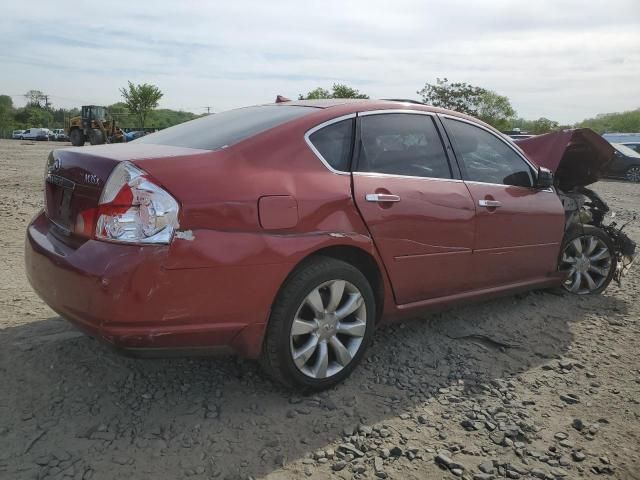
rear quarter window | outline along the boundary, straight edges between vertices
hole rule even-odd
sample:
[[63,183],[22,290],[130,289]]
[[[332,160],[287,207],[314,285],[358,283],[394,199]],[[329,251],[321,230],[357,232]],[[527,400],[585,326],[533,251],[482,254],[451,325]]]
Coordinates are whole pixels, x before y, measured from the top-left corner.
[[273,128],[290,121],[312,113],[316,110],[310,107],[278,105],[264,105],[241,108],[211,115],[194,120],[139,138],[135,142],[140,143],[158,144],[208,150],[218,150],[229,147],[245,139]]
[[355,118],[351,118],[327,125],[314,132],[309,135],[309,141],[316,153],[333,169],[339,171],[349,171],[352,152]]

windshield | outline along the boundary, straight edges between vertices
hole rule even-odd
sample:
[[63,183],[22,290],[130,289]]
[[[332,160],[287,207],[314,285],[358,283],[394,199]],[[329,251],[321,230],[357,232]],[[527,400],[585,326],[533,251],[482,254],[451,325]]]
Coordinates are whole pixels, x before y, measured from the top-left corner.
[[245,139],[315,111],[313,107],[275,105],[263,105],[242,108],[205,116],[140,138],[134,141],[141,143],[159,144],[209,150],[219,150],[233,145]]
[[613,144],[614,148],[624,155],[625,156],[633,158],[640,158],[640,153],[637,152],[627,146],[620,144]]
[[105,109],[104,107],[93,107],[92,110],[92,114],[94,119],[104,120],[106,116]]

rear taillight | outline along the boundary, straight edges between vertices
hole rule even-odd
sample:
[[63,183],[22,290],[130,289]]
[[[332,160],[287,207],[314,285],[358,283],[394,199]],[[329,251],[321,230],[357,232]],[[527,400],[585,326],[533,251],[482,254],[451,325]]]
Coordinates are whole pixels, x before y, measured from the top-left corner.
[[128,162],[120,162],[110,175],[102,192],[97,208],[80,213],[76,220],[75,233],[86,236],[95,236],[96,239],[128,243],[156,243],[165,244],[170,242],[174,232],[178,227],[179,204],[170,194],[148,177],[147,173]]

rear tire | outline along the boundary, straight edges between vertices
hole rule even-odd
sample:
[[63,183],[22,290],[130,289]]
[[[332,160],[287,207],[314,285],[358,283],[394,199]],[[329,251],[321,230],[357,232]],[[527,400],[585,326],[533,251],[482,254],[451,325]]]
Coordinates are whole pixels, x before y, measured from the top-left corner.
[[89,133],[89,138],[91,145],[100,145],[105,143],[105,137],[102,131],[97,129],[92,129]]
[[634,182],[640,182],[640,166],[631,166],[625,173],[625,178],[627,181]]
[[347,263],[330,257],[315,257],[299,266],[283,285],[274,304],[265,336],[260,363],[271,377],[288,387],[304,391],[316,391],[330,388],[345,379],[359,363],[372,337],[376,315],[375,297],[368,281],[358,269]]
[[70,131],[70,140],[73,146],[80,147],[84,145],[85,141],[84,134],[80,129],[76,128]]
[[568,292],[581,295],[590,294],[598,294],[605,290],[610,283],[616,270],[617,262],[614,245],[610,238],[602,229],[589,225],[583,225],[571,229],[566,233],[562,248],[559,263],[559,271],[568,271],[568,276],[562,286]]

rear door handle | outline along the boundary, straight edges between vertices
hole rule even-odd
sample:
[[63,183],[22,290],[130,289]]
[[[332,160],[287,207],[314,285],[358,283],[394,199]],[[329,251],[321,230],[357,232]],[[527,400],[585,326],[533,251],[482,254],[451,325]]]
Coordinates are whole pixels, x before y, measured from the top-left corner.
[[496,208],[501,206],[502,205],[500,201],[494,200],[479,200],[478,203],[479,206],[487,208]]
[[397,195],[389,194],[366,194],[365,199],[370,202],[398,202],[402,199]]

